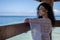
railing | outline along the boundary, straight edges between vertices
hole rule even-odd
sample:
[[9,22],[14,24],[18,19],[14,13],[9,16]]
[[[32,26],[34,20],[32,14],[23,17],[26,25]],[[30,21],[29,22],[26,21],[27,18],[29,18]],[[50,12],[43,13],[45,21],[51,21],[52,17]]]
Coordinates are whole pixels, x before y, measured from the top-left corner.
[[[26,32],[30,30],[30,26],[29,23],[23,23],[19,24],[9,25],[4,26],[0,26],[0,33],[1,37],[0,35],[0,40],[4,40],[10,38],[19,34],[25,33]],[[60,20],[57,20],[55,23],[54,27],[60,27]]]

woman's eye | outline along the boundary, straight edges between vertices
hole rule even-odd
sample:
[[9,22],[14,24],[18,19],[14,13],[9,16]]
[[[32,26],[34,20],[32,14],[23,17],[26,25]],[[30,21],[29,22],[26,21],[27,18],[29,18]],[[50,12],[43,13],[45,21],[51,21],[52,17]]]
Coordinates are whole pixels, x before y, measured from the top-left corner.
[[46,10],[41,10],[44,12],[46,12]]

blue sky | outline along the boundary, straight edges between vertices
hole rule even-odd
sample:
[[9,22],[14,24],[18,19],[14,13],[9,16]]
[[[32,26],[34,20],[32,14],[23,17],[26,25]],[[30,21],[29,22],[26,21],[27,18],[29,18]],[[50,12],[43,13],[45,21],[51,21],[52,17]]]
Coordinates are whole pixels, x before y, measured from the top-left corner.
[[[0,0],[0,6],[1,4],[0,9],[0,16],[36,16],[36,12],[37,6],[41,3],[34,0]],[[58,3],[54,3],[54,11],[56,12],[54,12],[57,16],[60,12],[60,4],[59,6],[60,2],[56,2]]]

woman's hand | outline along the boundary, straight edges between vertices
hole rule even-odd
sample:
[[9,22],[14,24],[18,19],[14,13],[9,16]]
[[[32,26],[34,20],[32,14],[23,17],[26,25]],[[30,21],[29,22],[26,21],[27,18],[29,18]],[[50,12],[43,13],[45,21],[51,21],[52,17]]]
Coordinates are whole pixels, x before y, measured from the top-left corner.
[[27,18],[26,20],[25,18],[25,23],[29,23],[29,18]]

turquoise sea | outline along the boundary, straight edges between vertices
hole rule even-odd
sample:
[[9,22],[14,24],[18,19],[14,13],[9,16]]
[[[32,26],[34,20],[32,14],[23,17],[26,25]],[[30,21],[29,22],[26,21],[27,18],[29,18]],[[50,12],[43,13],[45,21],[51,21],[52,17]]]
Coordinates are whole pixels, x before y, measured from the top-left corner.
[[[26,18],[36,18],[36,16],[0,16],[0,26],[7,25],[15,24],[19,23],[23,23]],[[26,32],[28,33],[24,33],[11,38],[5,40],[32,40],[31,31]],[[55,40],[59,40],[60,38],[60,30],[59,32],[60,28],[57,28],[57,27],[53,29],[52,35],[52,39]],[[60,17],[58,16],[54,17],[57,19],[55,20],[60,20]]]
[[23,23],[26,18],[36,18],[36,16],[0,16],[0,26],[7,25],[15,24],[19,23]]
[[[38,18],[35,16],[0,16],[0,26],[13,24],[22,23],[23,23],[26,18]],[[60,20],[60,17],[58,15],[56,18],[55,16],[56,20]]]

